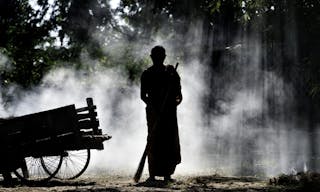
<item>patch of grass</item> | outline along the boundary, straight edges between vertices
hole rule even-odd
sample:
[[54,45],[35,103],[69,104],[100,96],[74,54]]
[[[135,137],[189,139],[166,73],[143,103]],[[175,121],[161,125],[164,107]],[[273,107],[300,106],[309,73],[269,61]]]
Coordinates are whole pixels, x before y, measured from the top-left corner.
[[311,172],[300,172],[296,174],[287,175],[283,174],[275,178],[271,178],[269,182],[271,185],[289,187],[294,187],[300,191],[316,192],[320,192],[320,175],[319,173]]

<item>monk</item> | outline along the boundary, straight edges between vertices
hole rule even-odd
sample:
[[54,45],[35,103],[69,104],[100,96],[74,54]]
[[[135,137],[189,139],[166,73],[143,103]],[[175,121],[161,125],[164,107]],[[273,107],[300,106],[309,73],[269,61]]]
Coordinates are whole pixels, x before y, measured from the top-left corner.
[[156,176],[164,177],[164,181],[174,181],[171,177],[175,170],[177,164],[181,162],[180,148],[178,128],[177,117],[177,106],[181,103],[182,99],[180,80],[180,78],[175,68],[171,65],[163,65],[166,55],[165,49],[161,46],[155,46],[151,51],[151,57],[153,65],[143,72],[141,78],[141,98],[146,104],[146,111],[148,131],[147,143],[149,147],[147,152],[149,171],[149,177],[147,181],[155,181]]

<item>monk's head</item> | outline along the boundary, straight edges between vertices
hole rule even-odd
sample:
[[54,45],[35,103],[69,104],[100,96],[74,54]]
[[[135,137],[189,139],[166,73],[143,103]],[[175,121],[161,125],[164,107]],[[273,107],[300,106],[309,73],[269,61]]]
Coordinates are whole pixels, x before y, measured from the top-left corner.
[[151,55],[150,55],[152,59],[154,65],[162,65],[164,61],[166,56],[165,49],[161,46],[157,46],[153,47],[151,51]]

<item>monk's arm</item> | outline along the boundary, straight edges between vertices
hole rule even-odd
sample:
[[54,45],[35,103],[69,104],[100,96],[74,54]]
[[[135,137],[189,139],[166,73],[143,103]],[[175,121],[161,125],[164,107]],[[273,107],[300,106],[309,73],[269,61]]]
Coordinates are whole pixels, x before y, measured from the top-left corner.
[[178,74],[177,75],[177,90],[176,101],[176,105],[178,105],[182,102],[183,96],[182,98],[181,87],[180,78]]
[[144,72],[141,77],[141,86],[140,93],[140,97],[147,105],[148,103],[148,97],[146,85],[146,78]]

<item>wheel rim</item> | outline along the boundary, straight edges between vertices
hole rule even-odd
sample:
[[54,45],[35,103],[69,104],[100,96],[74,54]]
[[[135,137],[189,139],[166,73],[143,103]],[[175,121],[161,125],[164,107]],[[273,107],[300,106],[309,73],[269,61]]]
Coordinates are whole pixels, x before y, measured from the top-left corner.
[[[25,168],[21,167],[14,171],[15,175],[20,179],[24,181],[47,181],[53,177],[55,176],[61,166],[63,157],[59,156],[48,156],[46,157],[37,158],[31,157],[27,157],[24,159],[26,163],[26,167]],[[44,160],[45,161],[47,165],[47,169],[52,171],[49,172],[44,169],[42,165]]]
[[[62,163],[60,168],[55,176],[55,178],[64,179],[64,180],[69,179],[74,179],[80,176],[87,169],[90,159],[90,152],[89,148],[84,150],[72,151],[67,151],[65,155],[63,155]],[[50,169],[47,169],[47,164],[43,164],[44,167],[51,173]]]

